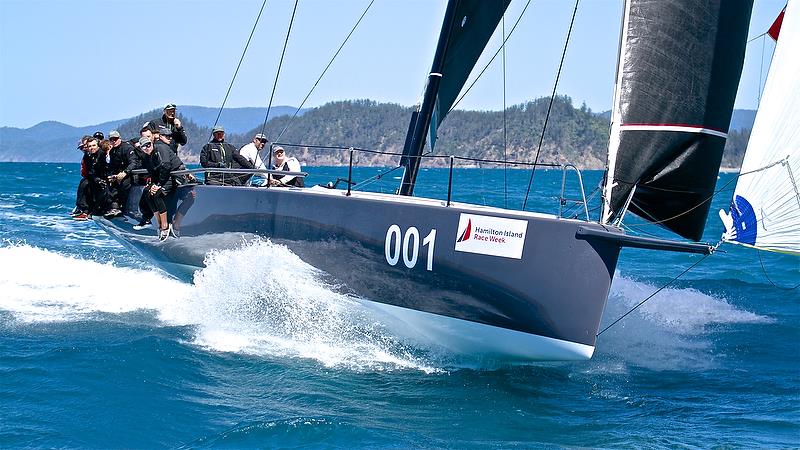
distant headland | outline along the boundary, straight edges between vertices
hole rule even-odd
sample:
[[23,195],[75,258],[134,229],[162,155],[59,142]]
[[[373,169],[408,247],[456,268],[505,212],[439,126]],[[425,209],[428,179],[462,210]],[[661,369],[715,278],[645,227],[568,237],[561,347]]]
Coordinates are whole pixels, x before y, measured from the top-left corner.
[[[254,134],[264,130],[269,138],[285,144],[298,144],[293,153],[307,165],[347,165],[346,152],[315,149],[320,145],[351,147],[401,153],[412,108],[392,103],[380,103],[369,100],[344,100],[298,111],[290,106],[273,107],[265,124],[267,108],[225,108],[218,122],[226,127],[228,141],[238,146],[248,143]],[[440,130],[436,150],[437,154],[527,162],[534,161],[549,98],[541,98],[507,108],[504,115],[502,111],[452,111]],[[539,162],[558,163],[572,163],[582,169],[600,169],[604,167],[609,128],[609,112],[595,112],[583,105],[575,107],[569,96],[557,96],[553,105],[539,158]],[[77,162],[81,155],[75,148],[80,136],[98,131],[106,133],[117,128],[125,139],[137,137],[141,124],[162,114],[158,108],[131,118],[115,120],[91,126],[75,127],[58,122],[46,121],[26,129],[0,127],[0,161],[33,162]],[[201,148],[209,139],[210,131],[219,112],[218,108],[178,105],[178,114],[187,130],[189,141],[181,150],[181,156],[185,162],[196,162]],[[754,110],[734,110],[722,164],[723,169],[734,170],[740,166],[755,115]],[[397,156],[359,154],[357,164],[363,166],[384,166],[397,164]]]

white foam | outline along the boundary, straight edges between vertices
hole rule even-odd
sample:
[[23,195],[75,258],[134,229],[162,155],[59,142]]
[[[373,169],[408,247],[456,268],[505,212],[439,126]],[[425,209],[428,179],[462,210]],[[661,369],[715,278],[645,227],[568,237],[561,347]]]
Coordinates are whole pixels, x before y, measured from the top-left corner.
[[[428,349],[410,348],[387,331],[382,320],[352,298],[326,282],[324,274],[305,263],[285,247],[265,240],[255,240],[236,249],[211,253],[206,260],[206,268],[197,272],[192,285],[179,282],[156,270],[141,270],[72,257],[18,243],[0,243],[0,309],[10,312],[16,320],[31,322],[90,320],[106,320],[103,315],[152,310],[154,323],[165,325],[189,325],[194,331],[191,343],[213,351],[232,352],[270,357],[294,357],[315,359],[325,366],[371,371],[405,369],[436,371],[441,362],[432,362]],[[705,368],[713,364],[713,342],[709,335],[715,326],[748,323],[768,323],[772,319],[735,307],[726,300],[692,289],[665,289],[601,336],[597,346],[597,365],[618,369],[631,363],[656,369]],[[611,292],[603,326],[620,316],[656,290],[658,286],[631,280],[617,274]],[[72,239],[82,239],[85,235],[76,233]]]
[[[346,366],[353,369],[381,370],[392,368],[409,368],[434,371],[411,355],[411,351],[386,332],[381,324],[348,296],[336,292],[336,287],[325,284],[323,274],[301,260],[283,245],[274,244],[267,240],[254,240],[238,249],[216,252],[207,256],[205,263],[207,268],[196,273],[194,281],[194,298],[191,310],[182,313],[196,315],[197,331],[196,343],[216,350],[242,352],[251,354],[313,358],[328,366]],[[176,316],[172,320],[185,321],[187,317]]]
[[[636,310],[641,316],[650,322],[683,334],[696,334],[703,333],[708,325],[719,324],[748,323],[760,323],[771,322],[770,318],[747,311],[738,309],[723,298],[718,298],[691,288],[665,288]],[[658,289],[657,285],[629,280],[618,273],[612,286],[610,299],[618,298],[625,307],[631,308],[649,296]]]
[[[84,320],[95,316],[99,313],[122,313],[145,309],[158,310],[164,301],[152,293],[157,291],[164,292],[170,297],[186,297],[187,286],[155,272],[116,267],[112,265],[70,257],[22,244],[0,248],[0,291],[0,308],[13,313],[17,320],[29,322],[42,322]],[[148,290],[136,288],[148,285]]]
[[406,369],[436,371],[390,335],[353,300],[322,282],[320,274],[282,246],[259,240],[235,249],[210,254],[206,261],[207,267],[197,272],[193,285],[181,283],[160,272],[119,267],[63,255],[22,244],[0,247],[0,266],[8,269],[0,270],[0,309],[11,312],[16,320],[30,322],[105,320],[104,314],[118,314],[141,310],[152,310],[155,321],[168,325],[191,325],[195,331],[191,343],[213,351],[232,352],[271,357],[294,357],[315,359],[326,366],[368,371]]
[[[666,288],[645,303],[600,336],[597,343],[598,355],[608,355],[656,370],[681,369],[706,369],[713,366],[716,354],[713,342],[709,335],[714,327],[735,324],[770,323],[773,319],[734,307],[725,298],[718,298],[691,288]],[[601,330],[649,296],[658,289],[658,285],[631,280],[617,273],[613,282]]]

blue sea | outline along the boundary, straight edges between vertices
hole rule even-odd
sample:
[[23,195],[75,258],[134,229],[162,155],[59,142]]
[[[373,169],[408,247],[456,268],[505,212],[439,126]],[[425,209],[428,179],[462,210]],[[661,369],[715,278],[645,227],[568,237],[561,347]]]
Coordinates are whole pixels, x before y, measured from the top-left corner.
[[[313,271],[298,274],[296,285],[283,282],[295,255],[264,240],[212,255],[190,284],[173,278],[111,239],[94,222],[74,222],[70,217],[79,176],[79,164],[0,163],[4,181],[0,186],[0,447],[117,448],[205,447],[332,448],[516,448],[588,447],[615,448],[800,447],[800,289],[786,290],[800,282],[800,258],[757,251],[727,244],[600,336],[594,357],[590,361],[519,366],[463,366],[447,356],[405,344],[315,279]],[[624,249],[602,323],[604,328],[703,257],[697,255]],[[520,208],[529,177],[529,171],[466,168],[455,171],[454,200]],[[529,208],[557,214],[561,172],[537,171]],[[735,174],[721,174],[705,239],[717,243],[722,230],[715,211],[728,205]],[[428,169],[423,172],[416,194],[446,198],[448,170]],[[309,168],[311,184],[347,176],[347,168]],[[370,189],[390,191],[398,184],[395,172],[370,185]],[[668,236],[630,215],[625,221],[643,232]],[[587,194],[593,191],[602,173],[584,172]],[[379,173],[382,169],[358,168],[353,178],[360,181]]]

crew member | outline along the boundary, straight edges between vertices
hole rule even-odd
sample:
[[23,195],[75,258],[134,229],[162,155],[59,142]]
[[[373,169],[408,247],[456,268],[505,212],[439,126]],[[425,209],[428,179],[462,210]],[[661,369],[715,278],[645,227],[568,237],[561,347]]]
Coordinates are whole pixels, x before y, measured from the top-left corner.
[[[246,159],[241,156],[235,146],[229,143],[225,142],[225,132],[223,126],[215,125],[212,130],[212,140],[203,147],[200,154],[200,163],[202,167],[209,168],[245,168],[252,169],[253,165]],[[206,184],[219,185],[240,185],[239,176],[229,174],[206,172],[205,179]]]
[[86,163],[87,177],[90,181],[90,190],[92,194],[93,203],[91,211],[91,214],[104,215],[108,213],[110,208],[110,203],[107,186],[108,168],[105,152],[100,151],[100,147],[96,138],[92,137],[86,141],[86,148],[82,163]]
[[[265,135],[258,133],[254,137],[252,142],[245,145],[239,150],[239,154],[244,158],[256,169],[266,169],[266,166],[260,157],[259,153],[264,147],[268,141]],[[256,185],[261,185],[264,183],[265,179],[256,175],[252,180],[251,184]],[[250,179],[251,175],[240,175],[241,184],[246,184]]]
[[158,128],[163,140],[167,143],[176,155],[178,154],[179,146],[187,144],[188,140],[185,130],[181,122],[176,116],[176,104],[170,103],[164,107],[162,116],[158,119],[150,122],[155,124]]
[[115,209],[120,210],[120,214],[127,209],[127,202],[133,178],[128,169],[133,159],[137,157],[135,148],[126,141],[122,140],[120,134],[116,129],[109,133],[109,140],[111,144],[110,159],[110,172],[109,181],[110,191],[112,198],[112,211]]
[[169,146],[156,138],[143,136],[139,141],[140,147],[145,154],[144,165],[150,176],[151,182],[145,186],[139,205],[143,216],[139,226],[145,225],[155,215],[159,228],[158,240],[165,241],[171,232],[167,217],[167,208],[164,198],[173,191],[176,186],[174,179],[171,174],[172,171],[177,170],[183,165],[182,161],[173,153]]
[[81,180],[78,186],[76,196],[76,206],[71,215],[76,220],[87,220],[93,208],[93,201],[91,191],[91,181],[88,175],[89,171],[87,163],[86,153],[88,149],[86,143],[92,136],[86,135],[81,138],[77,147],[83,154],[81,161]]
[[[295,157],[288,157],[283,147],[277,145],[273,150],[273,154],[275,163],[272,169],[293,172],[301,172],[301,167],[300,163]],[[270,186],[287,186],[304,187],[304,181],[303,177],[292,175],[271,175]]]

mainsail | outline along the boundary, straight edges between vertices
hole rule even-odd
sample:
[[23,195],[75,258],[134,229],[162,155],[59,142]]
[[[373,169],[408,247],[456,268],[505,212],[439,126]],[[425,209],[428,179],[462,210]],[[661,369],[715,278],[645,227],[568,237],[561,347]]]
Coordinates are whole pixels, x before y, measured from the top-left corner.
[[432,150],[435,145],[437,130],[451,108],[474,66],[503,16],[507,7],[511,0],[449,0],[434,59],[419,111],[414,113],[410,124],[401,165],[406,168],[400,190],[402,195],[412,195],[420,158],[427,139]]
[[645,219],[663,226],[684,237],[695,240],[701,239],[716,182],[743,63],[752,1],[696,0],[628,0],[625,5],[609,150],[602,223],[612,222],[623,214],[627,203],[630,210]]
[[800,1],[790,0],[784,12],[779,34],[776,27],[770,28],[770,35],[778,36],[776,48],[764,91],[737,182],[729,214],[719,211],[727,230],[722,239],[766,250],[800,254],[800,125]]

